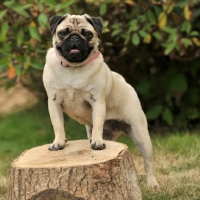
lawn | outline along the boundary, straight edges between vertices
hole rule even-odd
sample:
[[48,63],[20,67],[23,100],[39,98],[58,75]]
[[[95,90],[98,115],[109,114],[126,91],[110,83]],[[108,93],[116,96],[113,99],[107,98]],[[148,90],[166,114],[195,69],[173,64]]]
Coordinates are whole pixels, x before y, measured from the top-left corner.
[[[162,135],[160,134],[151,134],[152,141],[154,149],[154,159],[156,175],[160,186],[160,190],[150,189],[146,187],[146,182],[144,173],[142,157],[130,139],[124,136],[120,137],[117,141],[126,143],[132,153],[142,190],[144,200],[187,200],[200,199],[200,170],[199,166],[200,160],[200,132],[191,133],[186,132],[184,133],[170,133]],[[37,146],[53,142],[54,136],[47,109],[47,105],[44,103],[38,103],[37,105],[31,108],[5,116],[0,116],[0,196],[0,200],[6,199],[6,186],[8,181],[9,167],[12,161],[25,150]],[[69,140],[86,139],[86,134],[85,127],[72,120],[65,116],[65,129],[67,133],[67,139]]]

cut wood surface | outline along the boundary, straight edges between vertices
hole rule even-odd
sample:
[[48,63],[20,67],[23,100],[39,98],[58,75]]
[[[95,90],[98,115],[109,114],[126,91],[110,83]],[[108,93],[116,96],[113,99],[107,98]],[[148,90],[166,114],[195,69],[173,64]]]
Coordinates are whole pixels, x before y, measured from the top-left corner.
[[10,179],[8,193],[8,200],[64,200],[116,200],[138,200],[142,199],[141,192],[133,162],[132,157],[129,152],[127,146],[124,144],[111,141],[106,141],[106,149],[102,150],[94,150],[90,148],[89,140],[79,140],[75,141],[69,141],[63,150],[55,151],[49,151],[48,148],[49,145],[45,145],[33,148],[24,152],[12,163],[10,173]]

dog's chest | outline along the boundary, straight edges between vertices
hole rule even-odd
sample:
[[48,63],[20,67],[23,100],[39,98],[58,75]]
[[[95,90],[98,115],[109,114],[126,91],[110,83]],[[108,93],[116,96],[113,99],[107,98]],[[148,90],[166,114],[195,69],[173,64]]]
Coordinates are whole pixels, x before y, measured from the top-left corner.
[[57,103],[62,106],[63,112],[64,112],[70,116],[72,118],[84,124],[90,124],[92,120],[92,110],[91,106],[94,100],[91,93],[88,91],[79,89],[75,89],[70,87],[65,89],[60,89],[56,91],[55,98],[54,98]]

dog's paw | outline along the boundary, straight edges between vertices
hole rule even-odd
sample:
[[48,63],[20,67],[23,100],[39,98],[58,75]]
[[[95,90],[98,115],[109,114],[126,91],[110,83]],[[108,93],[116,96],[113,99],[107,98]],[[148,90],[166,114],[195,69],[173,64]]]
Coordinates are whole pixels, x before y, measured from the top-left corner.
[[156,188],[159,189],[159,184],[157,182],[155,177],[153,176],[154,177],[147,178],[147,181],[148,187],[152,188]]
[[53,143],[49,146],[48,150],[52,151],[56,151],[59,150],[64,149],[65,145],[67,141],[67,139],[63,140],[57,140],[55,139]]
[[104,140],[96,140],[96,141],[91,139],[90,141],[91,145],[91,148],[95,150],[102,150],[106,148],[106,144],[102,141]]

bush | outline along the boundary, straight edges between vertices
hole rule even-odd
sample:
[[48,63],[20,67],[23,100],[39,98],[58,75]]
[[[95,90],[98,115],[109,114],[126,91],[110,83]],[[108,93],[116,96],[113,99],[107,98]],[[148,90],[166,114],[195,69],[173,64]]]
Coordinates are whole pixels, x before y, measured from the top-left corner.
[[0,22],[1,26],[0,37],[1,47],[0,54],[0,72],[5,72],[9,75],[1,76],[8,87],[18,80],[31,87],[38,90],[42,89],[41,75],[45,60],[46,50],[51,47],[51,37],[48,28],[48,21],[51,15],[61,15],[65,13],[78,14],[82,14],[87,13],[94,16],[101,16],[104,22],[104,30],[101,39],[101,44],[100,48],[104,55],[106,61],[112,70],[116,71],[123,75],[126,79],[137,91],[148,119],[150,121],[150,125],[155,126],[183,128],[193,127],[199,124],[200,110],[199,111],[200,95],[200,67],[199,63],[200,47],[199,27],[200,11],[200,0],[178,0],[180,1],[168,0],[157,1],[139,0],[138,1],[126,0],[122,1],[118,0],[87,0],[83,1],[73,0],[64,1],[46,0],[35,0],[34,2],[29,0],[22,0],[18,2],[13,1],[5,1],[0,7]]

